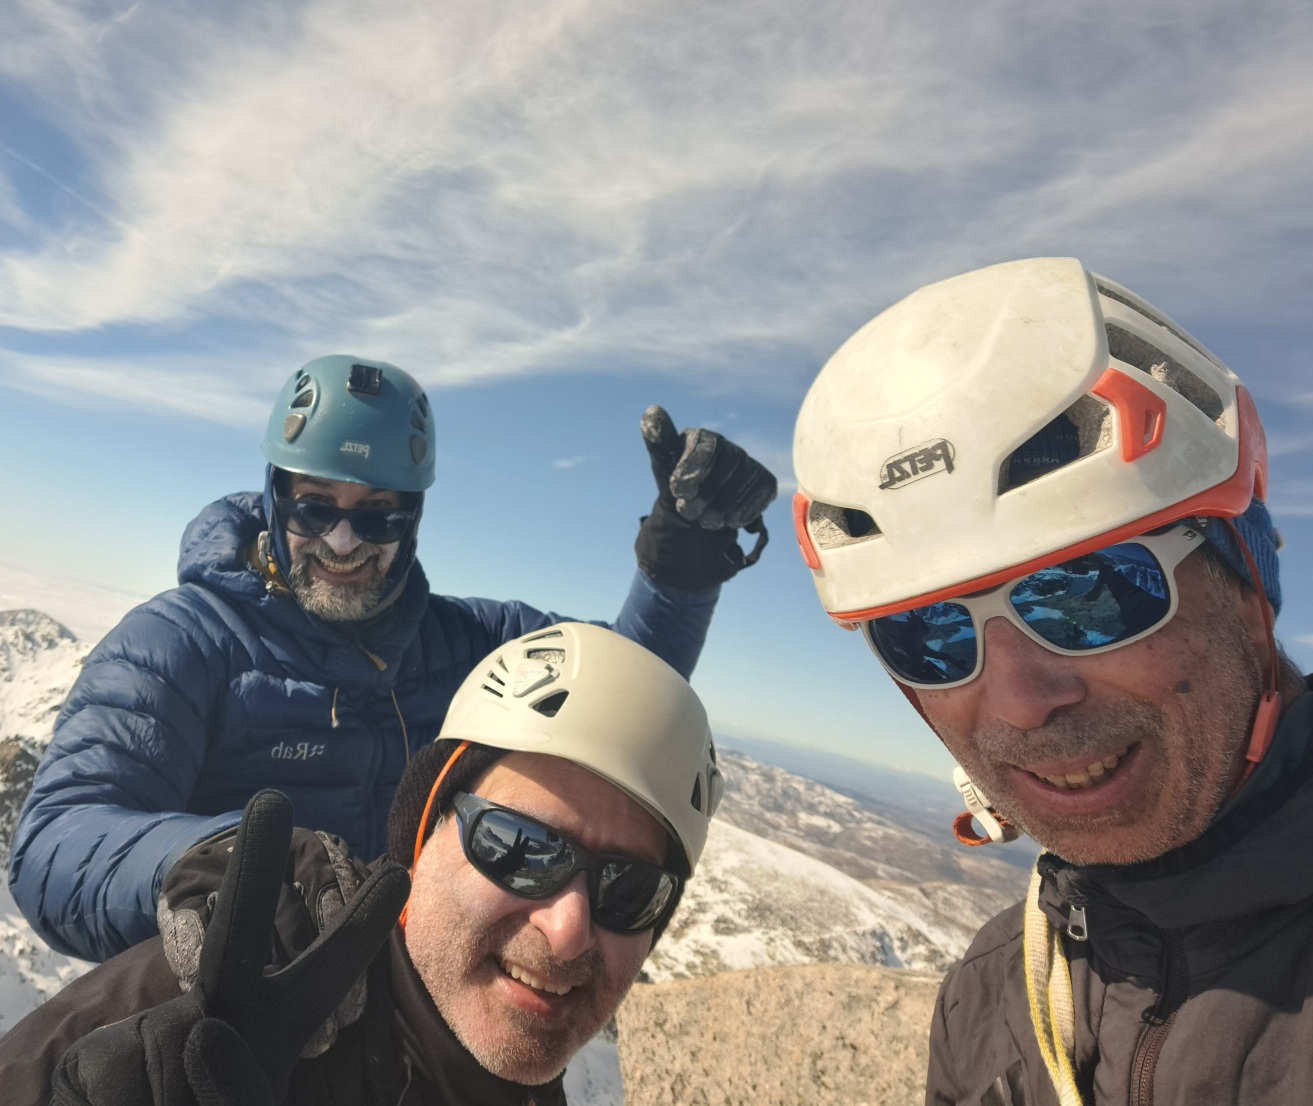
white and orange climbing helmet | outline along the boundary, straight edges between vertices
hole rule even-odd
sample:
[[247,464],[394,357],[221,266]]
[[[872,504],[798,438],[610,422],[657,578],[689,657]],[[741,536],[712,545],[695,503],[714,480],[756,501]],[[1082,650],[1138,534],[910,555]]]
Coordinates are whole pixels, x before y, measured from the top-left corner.
[[[1233,373],[1180,327],[1125,288],[1087,271],[1073,258],[1026,259],[977,270],[922,288],[878,315],[846,342],[823,368],[805,398],[794,435],[796,534],[824,608],[836,621],[850,626],[952,597],[976,592],[1189,516],[1238,517],[1265,498],[1266,444],[1252,399]],[[1279,605],[1273,544],[1255,551],[1259,572],[1273,605]],[[1225,526],[1205,534],[1233,565],[1239,558],[1225,548]],[[1264,534],[1272,534],[1260,502]]]

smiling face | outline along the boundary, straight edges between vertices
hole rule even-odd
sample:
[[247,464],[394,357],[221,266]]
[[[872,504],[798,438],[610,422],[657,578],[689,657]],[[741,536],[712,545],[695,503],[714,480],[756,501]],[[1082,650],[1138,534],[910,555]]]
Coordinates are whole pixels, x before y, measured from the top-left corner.
[[[622,936],[597,927],[590,919],[586,873],[580,872],[554,896],[534,901],[516,897],[479,873],[464,858],[455,817],[446,817],[425,845],[415,871],[404,937],[412,962],[448,1026],[485,1069],[512,1081],[534,1085],[555,1077],[575,1053],[610,1019],[635,979],[652,945],[652,931]],[[465,790],[545,823],[590,850],[662,864],[668,837],[657,821],[627,795],[589,771],[557,757],[510,752],[473,781]]]
[[949,750],[999,810],[1047,849],[1077,864],[1124,864],[1151,859],[1197,838],[1239,780],[1251,722],[1263,678],[1258,652],[1265,639],[1258,598],[1234,580],[1218,578],[1197,556],[1188,558],[1175,570],[1181,601],[1173,619],[1146,638],[1120,649],[1085,657],[1062,656],[1045,649],[1000,617],[986,623],[984,669],[975,681],[949,690],[917,692],[922,710]]
[[[399,543],[371,544],[361,542],[345,518],[330,533],[318,538],[302,537],[288,531],[286,536],[291,565],[287,583],[304,609],[328,621],[342,622],[359,621],[371,614],[384,597],[386,575],[397,554]],[[402,497],[394,491],[292,473],[287,495],[293,499],[309,499],[332,504],[344,510],[359,507],[396,508]]]

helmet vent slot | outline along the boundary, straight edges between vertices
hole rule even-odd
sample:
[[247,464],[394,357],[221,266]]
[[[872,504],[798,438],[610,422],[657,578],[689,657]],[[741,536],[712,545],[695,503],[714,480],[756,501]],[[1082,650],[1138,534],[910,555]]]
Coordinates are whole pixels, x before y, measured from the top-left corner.
[[567,690],[561,690],[550,695],[538,702],[533,704],[532,709],[547,717],[555,717],[571,693]]
[[566,658],[565,651],[561,649],[542,648],[529,650],[525,653],[526,658],[553,664],[563,664]]
[[837,548],[880,536],[881,532],[873,517],[859,509],[813,501],[809,507],[808,526],[814,542],[822,549]]
[[313,386],[306,387],[299,391],[290,404],[290,408],[302,408],[311,406],[314,403],[315,393]]
[[506,681],[500,677],[495,671],[490,671],[486,674],[488,679],[503,687],[506,685]]
[[1119,326],[1109,323],[1105,327],[1111,356],[1142,371],[1183,397],[1213,422],[1221,424],[1224,409],[1222,400],[1216,391],[1196,374],[1145,339]]
[[561,630],[551,629],[532,636],[527,636],[522,639],[526,644],[556,638],[562,638],[564,635]]
[[1066,466],[1081,458],[1111,445],[1113,438],[1109,409],[1101,400],[1086,394],[1010,454],[1000,467],[999,493],[1003,494]]
[[702,787],[700,774],[695,777],[693,789],[690,801],[693,808],[701,813],[702,809]]
[[1219,364],[1213,356],[1188,335],[1143,303],[1135,301],[1108,287],[1102,283],[1096,281],[1096,288],[1100,294],[1132,310],[1148,321],[1166,330],[1178,339],[1215,364]]
[[486,684],[481,685],[481,689],[500,699],[505,697],[503,692]]

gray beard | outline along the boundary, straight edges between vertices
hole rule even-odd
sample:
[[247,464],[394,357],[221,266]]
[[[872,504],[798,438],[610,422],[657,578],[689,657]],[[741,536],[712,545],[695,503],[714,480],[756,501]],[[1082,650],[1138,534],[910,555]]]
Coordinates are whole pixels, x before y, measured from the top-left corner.
[[[287,576],[287,582],[296,599],[307,612],[329,622],[362,622],[375,612],[385,597],[386,580],[377,570],[378,549],[373,546],[360,546],[357,551],[364,554],[341,561],[325,549],[308,551]],[[363,581],[347,584],[335,584],[310,576],[309,563],[311,557],[331,567],[349,568],[373,560],[369,574]]]

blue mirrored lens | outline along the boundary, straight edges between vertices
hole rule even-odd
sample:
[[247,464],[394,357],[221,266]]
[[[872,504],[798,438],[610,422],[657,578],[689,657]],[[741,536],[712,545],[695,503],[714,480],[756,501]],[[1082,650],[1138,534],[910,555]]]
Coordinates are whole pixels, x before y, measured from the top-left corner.
[[601,927],[626,934],[652,928],[662,919],[672,902],[678,885],[676,877],[660,867],[642,862],[594,856],[541,824],[514,811],[493,805],[479,810],[482,800],[466,795],[457,798],[458,814],[474,819],[467,830],[463,823],[463,843],[468,860],[483,874],[515,894],[536,899],[556,894],[579,870],[588,870],[592,918]]
[[[1125,543],[1079,557],[1028,575],[1012,586],[1007,597],[1018,616],[1037,636],[1061,649],[1076,651],[1106,648],[1144,633],[1167,619],[1171,606],[1170,580],[1151,552],[1139,543]],[[968,608],[957,602],[941,602],[873,620],[868,627],[874,646],[894,674],[910,682],[925,685],[947,684],[968,679],[975,670],[977,659],[977,633]]]
[[530,897],[544,897],[556,892],[573,871],[574,857],[568,843],[542,826],[522,818],[509,811],[493,809],[483,812],[470,841],[471,858],[487,876],[501,883],[511,891]]
[[1026,625],[1045,640],[1062,649],[1077,650],[1103,648],[1145,632],[1166,618],[1171,606],[1167,576],[1149,550],[1140,544],[1128,543],[1101,550],[1028,575],[1016,583],[1009,592],[1009,601]]
[[869,631],[880,656],[895,674],[909,681],[924,684],[950,683],[968,678],[975,669],[977,648],[975,628],[969,610],[959,603],[942,602],[875,619],[869,625]]
[[624,932],[651,928],[659,921],[674,893],[675,883],[669,873],[650,865],[613,861],[604,865],[598,874],[594,908],[598,923],[607,928]]

